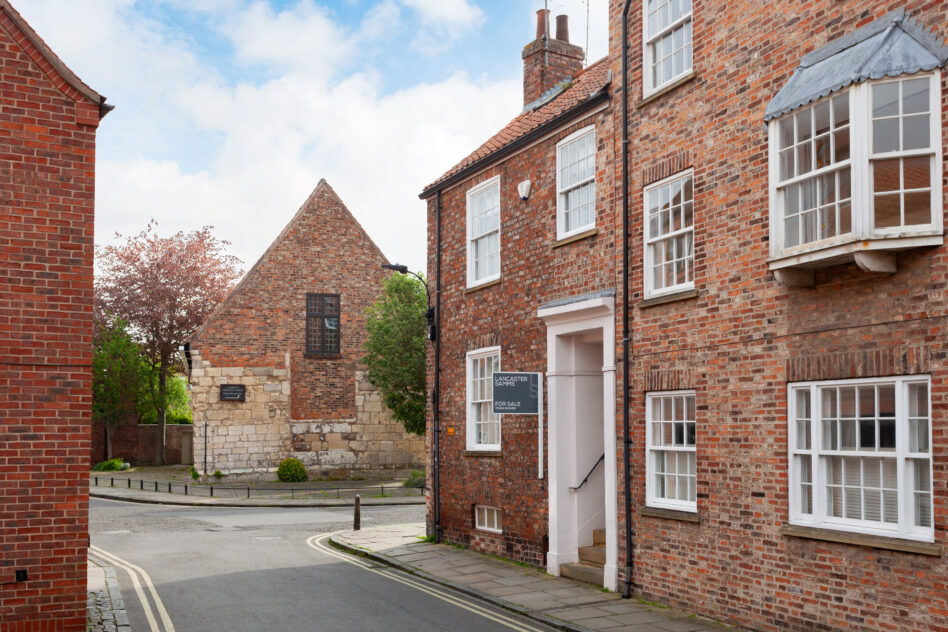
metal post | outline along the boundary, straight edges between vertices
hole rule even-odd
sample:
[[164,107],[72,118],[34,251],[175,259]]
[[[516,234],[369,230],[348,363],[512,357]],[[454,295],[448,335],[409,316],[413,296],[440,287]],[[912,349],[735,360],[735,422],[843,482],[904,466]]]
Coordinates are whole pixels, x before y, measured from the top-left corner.
[[213,485],[209,487],[210,491],[210,497],[213,497],[214,495],[214,489]]
[[188,495],[188,484],[185,484],[184,487],[184,495]]
[[110,487],[114,487],[114,477],[111,477],[110,480]]
[[157,492],[158,490],[158,483],[156,480],[154,483],[154,491]]
[[250,488],[248,484],[247,489],[247,497],[249,500],[250,496]]
[[127,486],[130,490],[131,486],[131,480],[129,477],[127,480]]
[[144,491],[143,490],[143,486],[144,480],[142,479],[140,479],[140,490]]
[[357,531],[361,529],[361,500],[360,495],[356,494],[355,498],[354,508],[353,529]]
[[95,475],[94,480],[95,486],[98,486],[98,477],[96,476]]
[[168,485],[168,493],[172,493],[172,483],[169,482]]

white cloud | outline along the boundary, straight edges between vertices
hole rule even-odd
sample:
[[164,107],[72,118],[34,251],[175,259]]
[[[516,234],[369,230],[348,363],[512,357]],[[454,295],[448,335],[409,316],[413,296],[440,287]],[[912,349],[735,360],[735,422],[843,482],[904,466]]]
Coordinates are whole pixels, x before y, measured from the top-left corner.
[[466,0],[400,0],[402,4],[418,12],[425,23],[446,25],[465,28],[480,25],[484,20],[484,13],[480,8]]

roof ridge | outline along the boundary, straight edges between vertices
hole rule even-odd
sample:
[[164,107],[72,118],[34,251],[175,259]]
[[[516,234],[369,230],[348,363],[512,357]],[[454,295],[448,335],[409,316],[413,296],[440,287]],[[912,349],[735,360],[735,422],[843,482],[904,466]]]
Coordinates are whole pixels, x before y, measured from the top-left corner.
[[273,251],[284,239],[290,231],[302,218],[312,205],[316,208],[316,201],[320,192],[326,190],[339,204],[356,227],[385,262],[389,263],[388,259],[367,233],[362,225],[355,217],[341,198],[328,183],[325,178],[321,178],[294,215],[251,267],[199,327],[187,340],[193,340],[198,339],[208,325],[214,321],[217,316],[261,266]]

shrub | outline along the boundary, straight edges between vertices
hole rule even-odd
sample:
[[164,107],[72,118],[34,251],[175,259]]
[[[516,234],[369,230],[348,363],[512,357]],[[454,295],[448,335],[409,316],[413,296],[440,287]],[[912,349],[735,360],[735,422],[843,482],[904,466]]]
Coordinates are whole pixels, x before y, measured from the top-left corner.
[[405,487],[420,488],[424,489],[426,482],[425,474],[422,472],[417,470],[413,470],[408,478],[404,481],[403,486]]
[[124,467],[124,462],[122,458],[115,458],[98,463],[91,469],[96,472],[111,471],[120,471],[127,468]]
[[193,466],[191,466],[190,471],[190,475],[193,481],[194,480],[198,480],[199,478],[199,474]]
[[278,479],[282,482],[302,482],[308,480],[308,475],[306,470],[302,463],[297,458],[285,458],[280,464],[277,471]]
[[222,472],[219,470],[215,470],[213,474],[213,475],[216,479],[220,480],[223,476]]

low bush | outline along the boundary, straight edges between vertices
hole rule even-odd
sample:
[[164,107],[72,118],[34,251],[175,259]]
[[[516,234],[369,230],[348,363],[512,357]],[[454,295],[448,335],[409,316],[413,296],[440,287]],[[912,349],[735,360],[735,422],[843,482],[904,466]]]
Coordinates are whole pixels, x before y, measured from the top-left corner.
[[303,482],[308,479],[308,475],[306,469],[298,459],[294,458],[285,458],[280,464],[277,471],[278,479],[282,482]]
[[193,466],[191,466],[190,471],[190,475],[193,481],[194,480],[198,480],[199,478],[199,474]]
[[100,472],[119,471],[126,469],[124,466],[124,462],[122,458],[113,458],[96,464],[92,469],[92,471]]
[[222,472],[219,470],[215,470],[213,474],[214,477],[218,480],[220,480],[223,476]]
[[406,479],[403,484],[404,487],[421,488],[421,489],[425,488],[426,480],[424,472],[416,470],[413,470],[409,478]]

